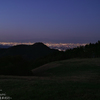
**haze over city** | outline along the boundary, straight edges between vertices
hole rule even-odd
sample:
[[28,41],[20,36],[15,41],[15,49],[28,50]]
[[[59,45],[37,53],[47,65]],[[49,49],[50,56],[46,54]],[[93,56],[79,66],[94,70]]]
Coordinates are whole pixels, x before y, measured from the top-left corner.
[[97,42],[100,38],[100,0],[0,0],[0,42],[44,42],[63,43],[88,43],[92,42],[93,43]]
[[[64,51],[68,49],[71,49],[77,47],[84,46],[87,44],[83,43],[44,43],[44,44],[52,49],[58,49],[60,51]],[[24,44],[22,45],[32,45],[35,43],[29,42],[21,43],[23,42],[20,43],[16,42],[0,42],[0,48],[7,48],[13,46]]]

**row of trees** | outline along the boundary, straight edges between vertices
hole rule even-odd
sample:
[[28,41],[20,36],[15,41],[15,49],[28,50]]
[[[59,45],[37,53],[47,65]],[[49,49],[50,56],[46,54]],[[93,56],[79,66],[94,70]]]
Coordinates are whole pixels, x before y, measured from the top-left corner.
[[85,46],[81,46],[76,48],[70,49],[65,51],[66,56],[69,58],[91,58],[100,57],[100,41],[96,42],[98,43],[92,44],[93,43],[88,44]]

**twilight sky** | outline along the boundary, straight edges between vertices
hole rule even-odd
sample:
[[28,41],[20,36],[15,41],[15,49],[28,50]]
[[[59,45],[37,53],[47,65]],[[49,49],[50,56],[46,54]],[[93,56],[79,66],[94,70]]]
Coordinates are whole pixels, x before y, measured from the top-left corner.
[[70,43],[94,43],[100,40],[100,0],[0,0],[0,42],[56,42],[61,43],[59,42]]

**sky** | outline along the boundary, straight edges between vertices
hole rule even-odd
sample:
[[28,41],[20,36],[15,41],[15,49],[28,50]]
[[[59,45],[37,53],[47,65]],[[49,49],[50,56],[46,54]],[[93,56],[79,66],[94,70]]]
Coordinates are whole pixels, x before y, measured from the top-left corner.
[[0,42],[46,42],[65,43],[94,43],[100,40],[100,0],[0,0]]

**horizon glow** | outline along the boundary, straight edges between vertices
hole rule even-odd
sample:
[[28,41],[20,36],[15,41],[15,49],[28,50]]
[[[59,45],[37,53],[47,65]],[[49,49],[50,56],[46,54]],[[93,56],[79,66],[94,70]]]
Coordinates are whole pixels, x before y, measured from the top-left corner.
[[[52,49],[58,49],[60,51],[65,51],[65,50],[77,47],[82,46],[84,46],[89,43],[44,43],[44,44]],[[35,43],[28,42],[24,43],[23,41],[23,43],[15,42],[0,42],[0,46],[1,45],[7,46],[5,45],[10,46],[23,45],[21,44],[26,45],[33,45]]]
[[0,42],[4,42],[2,41],[9,42],[45,42],[64,43],[90,43],[90,42],[94,43],[100,40],[100,0],[0,0]]

